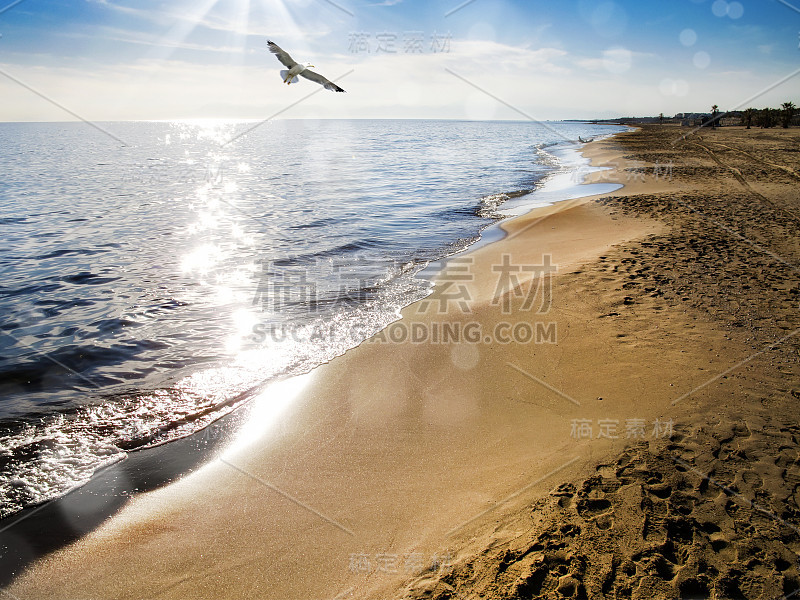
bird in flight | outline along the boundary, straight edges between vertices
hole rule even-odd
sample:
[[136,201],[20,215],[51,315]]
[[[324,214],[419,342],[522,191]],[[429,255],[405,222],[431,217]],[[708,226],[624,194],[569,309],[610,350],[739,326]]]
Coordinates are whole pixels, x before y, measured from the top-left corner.
[[288,68],[288,70],[281,70],[280,73],[284,83],[289,84],[298,82],[297,74],[301,76],[324,86],[324,88],[335,92],[344,92],[346,91],[323,76],[315,72],[309,70],[308,67],[315,67],[309,63],[305,65],[298,63],[285,51],[273,42],[268,40],[267,44],[270,52],[274,53],[280,62]]

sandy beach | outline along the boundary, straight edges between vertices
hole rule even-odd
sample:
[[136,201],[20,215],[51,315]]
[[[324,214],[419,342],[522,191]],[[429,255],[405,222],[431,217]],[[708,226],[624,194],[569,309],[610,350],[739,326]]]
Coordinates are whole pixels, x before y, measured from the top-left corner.
[[624,184],[615,194],[564,202],[503,223],[506,238],[454,259],[440,275],[433,295],[404,309],[400,322],[307,376],[271,387],[252,403],[249,421],[233,442],[201,467],[172,484],[135,496],[94,531],[28,566],[7,589],[12,598],[32,598],[776,598],[800,590],[800,428],[796,419],[800,388],[800,200],[798,194],[800,135],[794,130],[705,129],[682,140],[689,128],[652,126],[587,145],[585,153],[601,170],[589,179]]

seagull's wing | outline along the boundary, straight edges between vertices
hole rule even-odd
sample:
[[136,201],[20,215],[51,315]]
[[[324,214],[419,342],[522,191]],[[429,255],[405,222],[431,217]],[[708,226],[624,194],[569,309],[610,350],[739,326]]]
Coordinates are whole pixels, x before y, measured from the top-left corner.
[[293,60],[291,56],[277,45],[273,42],[268,40],[267,44],[270,51],[276,55],[279,61],[290,69],[298,64]]
[[306,69],[302,71],[301,70],[300,75],[310,80],[318,83],[324,86],[324,88],[335,92],[345,92],[345,90],[333,83],[323,76],[315,72]]

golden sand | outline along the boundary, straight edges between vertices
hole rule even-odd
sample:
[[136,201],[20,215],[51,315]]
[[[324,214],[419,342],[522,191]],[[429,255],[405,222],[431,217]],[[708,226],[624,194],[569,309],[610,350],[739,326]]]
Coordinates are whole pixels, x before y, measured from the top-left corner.
[[268,391],[262,407],[287,400],[278,419],[263,414],[249,436],[198,471],[162,489],[137,496],[105,524],[76,543],[39,560],[8,588],[18,598],[366,598],[605,597],[662,598],[727,589],[755,598],[796,585],[800,522],[794,484],[800,484],[795,403],[800,396],[795,331],[798,319],[798,259],[796,170],[797,133],[720,131],[671,145],[680,129],[648,128],[589,146],[593,163],[615,167],[593,178],[618,181],[626,187],[612,196],[559,203],[505,223],[506,238],[462,256],[441,274],[434,295],[405,309],[400,322],[303,379],[297,390]]

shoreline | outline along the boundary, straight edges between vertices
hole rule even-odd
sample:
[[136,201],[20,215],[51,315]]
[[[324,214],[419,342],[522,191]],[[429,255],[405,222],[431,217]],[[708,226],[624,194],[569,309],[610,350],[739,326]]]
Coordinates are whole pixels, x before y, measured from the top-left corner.
[[[537,180],[534,189],[520,197],[512,197],[507,201],[499,205],[495,212],[501,217],[483,229],[476,240],[464,248],[431,263],[420,271],[419,275],[433,282],[443,266],[454,257],[461,256],[474,252],[487,245],[502,241],[508,235],[503,226],[516,218],[524,217],[534,211],[548,208],[557,203],[571,201],[612,192],[622,188],[622,184],[611,184],[597,183],[590,180],[598,169],[592,165],[592,159],[585,154],[586,147],[593,142],[581,143],[581,148],[565,147],[569,144],[577,146],[578,142],[559,142],[553,146],[566,145],[562,149],[581,159],[585,164],[575,164],[563,171],[556,170]],[[624,132],[604,135],[601,139],[609,139]],[[524,202],[525,198],[539,198],[534,202]]]
[[[203,174],[174,157],[151,170],[134,161],[122,173],[122,186],[143,194],[173,167],[181,176],[173,190],[188,201],[177,221],[156,225],[165,231],[157,246],[171,249],[163,260],[136,234],[129,241],[148,255],[147,262],[138,261],[113,282],[102,279],[59,282],[65,295],[93,289],[103,292],[93,307],[65,303],[80,328],[74,335],[83,342],[64,345],[66,338],[45,335],[28,350],[17,344],[5,367],[11,395],[5,413],[5,448],[11,453],[4,482],[3,517],[63,494],[68,489],[91,478],[93,473],[131,450],[189,434],[229,410],[241,390],[246,395],[265,379],[303,372],[341,353],[393,319],[400,308],[428,292],[428,282],[411,278],[423,264],[468,245],[491,220],[482,217],[500,200],[539,186],[533,183],[552,167],[532,163],[530,141],[558,137],[534,125],[441,125],[442,140],[454,140],[470,129],[481,140],[473,158],[452,161],[436,152],[446,165],[438,176],[426,168],[367,192],[366,201],[376,211],[341,209],[328,202],[317,211],[305,192],[296,199],[310,204],[298,213],[297,223],[268,197],[269,210],[290,219],[281,228],[281,248],[256,241],[270,232],[249,222],[254,237],[227,236],[226,226],[213,226],[213,241],[194,227],[194,220],[208,224],[206,207],[226,222],[246,216],[226,203],[225,198],[254,198],[238,188],[205,179]],[[25,353],[48,348],[65,350],[59,361],[77,365],[101,387],[86,393],[69,391],[74,379],[51,380],[55,362]],[[251,259],[274,259],[286,279],[314,270],[317,285],[282,293],[283,284],[267,277]],[[420,147],[430,146],[425,124],[379,123],[363,123],[364,131],[378,132],[383,128]],[[26,220],[24,203],[12,206],[11,236],[49,227],[44,216]],[[75,263],[69,255],[51,257],[43,272],[18,262],[12,280],[38,280],[51,264],[70,272]],[[344,199],[359,191],[365,173],[357,161],[340,172]],[[86,268],[114,270],[114,262],[127,262],[125,247],[108,246]],[[98,345],[116,347],[113,360],[92,350],[94,311],[108,316]],[[8,303],[9,314],[24,314],[38,292],[22,285]],[[152,265],[155,279],[169,291],[168,307],[139,287]],[[366,171],[377,173],[400,157],[398,144],[389,144]],[[192,153],[215,142],[206,136],[213,132],[192,127],[186,150]],[[129,134],[161,144],[169,128],[132,128]],[[40,316],[38,326],[59,331],[59,307]],[[617,127],[565,124],[562,132],[611,131]],[[270,305],[283,305],[290,294],[300,301],[278,318],[270,312]],[[120,175],[106,165],[96,173],[105,184],[116,185]],[[361,126],[331,123],[331,129],[356,137]],[[230,174],[228,183],[257,182],[251,174]],[[200,252],[172,250],[184,236]],[[56,252],[65,241],[58,235],[44,237]],[[293,242],[314,231],[319,233],[297,247]],[[123,376],[107,361],[126,363]],[[376,280],[363,287],[359,279],[370,273]],[[324,335],[324,341],[308,340],[308,331]],[[158,221],[158,210],[149,206],[144,212]],[[172,315],[160,326],[163,309]],[[79,226],[95,232],[95,225],[87,222]],[[288,320],[291,339],[282,338]],[[345,223],[352,218],[357,228],[350,231]],[[240,240],[251,248],[239,253]],[[302,306],[311,294],[316,297],[306,307]],[[168,235],[176,226],[182,235]],[[332,219],[315,219],[331,213]]]
[[[27,506],[17,512],[3,516],[0,520],[0,526],[8,525],[49,503],[53,502],[66,495],[74,492],[98,477],[109,468],[113,468],[126,459],[121,453],[144,452],[171,442],[198,434],[201,430],[184,433],[173,438],[163,439],[154,442],[151,438],[182,425],[182,421],[169,423],[159,429],[157,433],[149,433],[144,437],[126,441],[123,445],[119,445],[120,455],[107,463],[97,467],[90,479],[75,485],[57,495]],[[249,400],[256,396],[271,384],[295,376],[285,373],[277,376],[274,380],[256,384],[241,392],[210,407],[189,415],[193,420],[209,412],[217,415],[211,423],[225,418],[231,410],[247,410],[246,405]],[[418,275],[429,282],[450,257],[468,252],[486,243],[493,242],[490,231],[500,232],[497,222],[487,224],[478,234],[476,238],[455,240],[454,245],[468,244],[465,248],[433,262]],[[156,479],[160,480],[167,476],[156,464],[152,470]],[[548,175],[535,182],[534,193],[543,185]],[[236,416],[226,420],[237,421]],[[173,476],[178,476],[182,473],[172,473]]]
[[[27,564],[78,540],[114,514],[132,498],[171,483],[212,461],[216,451],[230,443],[237,435],[252,408],[251,404],[273,385],[305,376],[296,375],[257,385],[249,400],[236,402],[234,409],[213,421],[202,430],[141,448],[129,450],[126,457],[97,470],[90,480],[67,491],[57,497],[26,508],[0,521],[0,525],[16,533],[9,544],[17,546],[17,552],[2,554],[3,572],[0,587],[13,580],[12,573]],[[574,166],[570,169],[550,174],[556,178],[569,179],[572,185],[557,184],[552,190],[552,179],[547,175],[541,186],[527,196],[545,196],[544,204],[529,206],[526,211],[491,224],[482,231],[479,239],[459,252],[442,258],[434,264],[438,266],[426,275],[427,266],[420,274],[433,283],[444,265],[454,258],[467,255],[508,236],[504,226],[515,219],[538,210],[552,211],[553,204],[578,200],[586,196],[587,182],[574,183],[575,174],[581,175],[584,165]],[[569,153],[583,157],[581,148],[568,148]],[[386,326],[385,330],[391,329],[395,322]],[[618,134],[608,134],[604,140]],[[368,343],[366,338],[360,345]]]
[[[98,471],[89,482],[52,501],[28,508],[7,519],[6,526],[19,530],[20,537],[14,541],[20,547],[16,557],[5,556],[5,562],[24,564],[41,557],[70,543],[80,542],[81,538],[134,499],[151,489],[157,489],[213,461],[215,448],[224,447],[231,436],[235,436],[253,406],[240,406],[202,430],[159,446],[132,451],[125,460]],[[455,255],[444,258],[440,263],[445,264],[455,257],[466,256],[497,243],[508,237],[507,226],[518,219],[541,210],[550,215],[561,211],[555,204],[551,203],[530,210],[522,215],[500,221],[484,230],[480,240]],[[568,189],[561,185],[551,192],[546,181],[541,190],[534,192],[568,199],[556,202],[571,203],[580,202],[583,195],[573,198],[585,186],[584,182],[572,184]],[[175,460],[168,460],[166,465],[159,463],[171,454]],[[492,234],[487,238],[486,233],[494,230],[502,235]],[[251,398],[247,404],[257,403],[257,398]],[[572,179],[574,170],[565,175]],[[360,346],[369,344],[369,340],[364,340]],[[411,310],[410,306],[403,309],[402,313]],[[69,513],[69,518],[64,518],[64,512]],[[575,154],[580,155],[580,150],[574,149]],[[318,371],[323,365],[311,372]]]
[[[459,578],[460,569],[491,573],[504,559],[475,560],[483,548],[501,545],[509,532],[531,527],[528,509],[561,482],[604,472],[596,466],[631,445],[619,436],[578,444],[569,434],[574,421],[616,420],[623,433],[627,419],[672,420],[688,432],[698,408],[693,400],[674,410],[675,386],[694,388],[708,379],[712,361],[733,366],[747,357],[749,350],[718,323],[664,302],[661,295],[632,293],[625,261],[608,258],[642,245],[634,240],[664,237],[671,230],[653,218],[623,215],[627,207],[588,198],[503,222],[506,237],[467,254],[473,267],[466,295],[448,296],[446,287],[403,310],[403,322],[432,330],[434,324],[478,324],[496,333],[498,324],[556,324],[556,342],[505,344],[497,339],[475,343],[366,342],[313,372],[292,402],[284,389],[282,421],[251,429],[251,440],[172,485],[136,497],[107,522],[71,546],[46,557],[13,583],[10,590],[20,596],[56,597],[66,593],[122,597],[208,595],[291,597],[444,597],[447,590],[474,589],[475,582]],[[417,561],[413,572],[402,567],[360,569],[378,558],[399,560],[418,555],[448,557],[450,572],[444,575]],[[615,199],[659,194],[662,190],[686,190],[689,184],[630,182]],[[532,277],[547,264],[559,264],[548,299],[543,295],[527,306],[534,288]],[[523,266],[516,285],[498,290],[494,267]],[[594,157],[598,162],[627,154],[614,149]],[[527,567],[511,554],[509,575]],[[588,521],[601,524],[602,510]],[[274,405],[267,396],[262,404],[265,410]],[[616,270],[602,266],[611,259]]]
[[[132,498],[176,481],[214,459],[215,452],[236,438],[255,401],[273,386],[305,376],[295,375],[255,386],[247,400],[227,401],[235,404],[234,409],[218,418],[201,430],[140,448],[128,450],[126,457],[97,470],[87,482],[76,486],[56,497],[26,508],[3,519],[0,525],[17,533],[8,544],[17,545],[17,553],[3,553],[2,560],[5,572],[0,579],[0,587],[13,579],[12,572],[33,561],[78,540],[114,514]],[[505,224],[539,210],[552,211],[555,204],[575,201],[620,187],[616,185],[591,184],[587,181],[576,182],[575,178],[584,174],[587,163],[556,171],[545,176],[541,183],[527,198],[542,198],[532,204],[521,204],[522,211],[489,225],[480,233],[480,237],[466,248],[433,263],[437,268],[427,267],[419,274],[434,283],[443,266],[454,258],[468,255],[488,245],[500,242],[509,235],[505,230]],[[566,147],[561,149],[584,160],[582,148]],[[598,191],[594,194],[586,193],[589,186]],[[619,134],[606,134],[600,139],[607,139]],[[396,321],[386,326],[385,331],[391,329]],[[560,148],[564,143],[560,142],[553,145]],[[401,316],[410,306],[400,310]],[[366,338],[359,345],[369,343]],[[519,203],[514,210],[520,211]]]
[[[517,205],[516,210],[524,210],[521,214],[576,195],[582,196],[587,194],[581,190],[583,183],[573,184],[567,189],[562,185],[555,190],[551,190],[552,177],[573,179],[576,174],[580,176],[583,166],[573,164],[566,168],[559,169],[536,180],[533,189],[522,195],[526,198],[542,196],[546,198],[530,204]],[[504,219],[514,216],[503,213],[501,218],[486,225],[472,241],[456,240],[455,245],[465,241],[468,245],[431,263],[419,272],[418,276],[431,283],[444,264],[454,256],[460,256],[473,251],[484,245],[501,239],[505,234],[500,226]],[[190,415],[193,419],[206,413],[218,413],[211,423],[225,418],[231,410],[246,409],[246,403],[271,384],[296,376],[288,374],[281,374],[271,381],[256,384],[230,398],[221,401],[212,407]],[[121,461],[125,460],[125,456],[120,456],[106,464],[99,466],[89,480],[65,490],[58,495],[27,506],[17,512],[1,517],[0,524],[8,524],[48,503],[55,501],[81,487]],[[162,445],[197,434],[201,430],[185,433],[175,437],[153,442],[149,438],[182,425],[178,422],[168,424],[160,429],[157,434],[149,434],[145,437],[128,441],[119,448],[121,452],[144,452]],[[576,144],[572,142],[559,142],[547,147],[560,148],[569,155],[581,156],[579,150],[572,147]],[[513,194],[501,207],[519,199]],[[157,466],[153,472],[160,472]],[[605,134],[605,137],[615,134]]]

